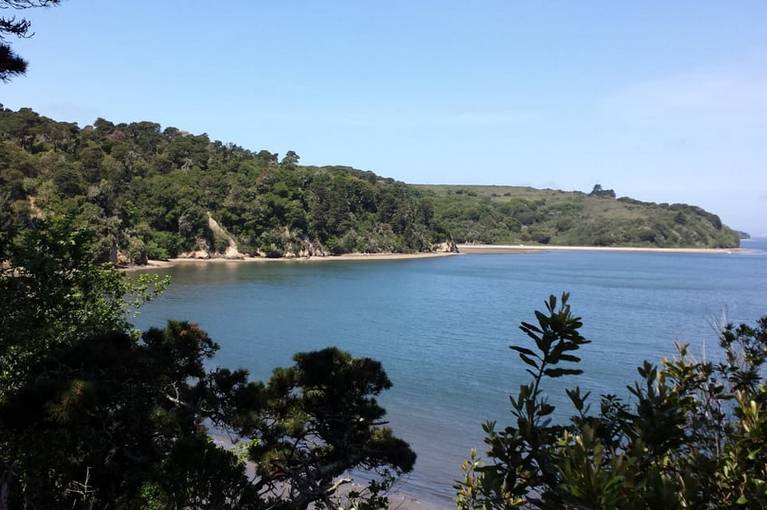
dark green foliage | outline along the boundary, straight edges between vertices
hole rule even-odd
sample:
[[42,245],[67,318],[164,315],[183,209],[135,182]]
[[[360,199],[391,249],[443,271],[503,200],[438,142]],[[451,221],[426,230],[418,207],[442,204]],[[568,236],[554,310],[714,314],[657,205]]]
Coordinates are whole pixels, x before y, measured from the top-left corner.
[[[169,258],[191,250],[222,254],[231,244],[245,255],[287,256],[355,252],[411,252],[432,250],[435,243],[445,241],[449,236],[434,223],[430,207],[412,186],[346,167],[299,167],[299,156],[291,150],[278,164],[277,155],[264,151],[256,153],[234,146],[210,141],[206,134],[197,136],[148,122],[115,125],[101,118],[86,129],[42,117],[27,108],[16,112],[0,109],[0,193],[20,223],[32,213],[73,213],[80,219],[81,224],[96,228],[102,240],[101,256],[106,260],[139,263],[145,258]],[[218,222],[221,232],[212,232],[208,217]]]
[[300,508],[312,501],[332,507],[333,495],[326,496],[327,491],[337,478],[353,467],[383,474],[385,480],[412,469],[416,457],[406,442],[392,435],[390,428],[383,427],[385,411],[374,398],[392,385],[379,363],[368,358],[356,359],[334,347],[319,351],[295,354],[293,367],[276,370],[264,390],[269,408],[258,423],[240,430],[241,434],[259,439],[258,443],[251,443],[248,453],[265,488],[270,492],[277,492],[287,479],[291,485],[283,499],[291,504],[279,503],[278,508]]
[[679,357],[663,361],[660,368],[646,362],[638,370],[640,380],[628,388],[632,398],[625,402],[614,395],[602,395],[597,415],[590,413],[589,396],[576,387],[565,391],[577,413],[566,423],[552,423],[555,409],[540,390],[541,380],[581,374],[581,370],[561,363],[578,363],[581,359],[573,353],[588,342],[579,335],[580,319],[571,316],[566,293],[558,309],[553,295],[548,302],[546,313],[536,312],[537,325],[522,323],[521,328],[534,343],[529,347],[513,346],[533,379],[511,398],[514,424],[496,432],[494,423],[485,424],[488,464],[481,462],[474,451],[464,466],[466,477],[456,485],[459,509],[500,509],[523,508],[562,509],[706,509],[767,508],[767,388],[762,377],[767,356],[767,317],[760,319],[755,327],[726,325],[719,337],[724,356],[720,363],[693,361],[684,345],[678,346]]
[[149,330],[140,343],[123,333],[94,337],[75,345],[55,349],[30,369],[37,375],[33,381],[16,392],[0,408],[0,426],[3,432],[4,458],[11,470],[11,507],[60,508],[114,505],[118,508],[133,508],[145,486],[157,487],[170,504],[165,508],[179,508],[192,503],[209,502],[197,508],[231,508],[220,503],[231,498],[226,493],[239,494],[247,489],[245,470],[233,454],[212,445],[202,424],[205,373],[200,362],[212,355],[215,346],[204,333],[186,324],[171,323],[166,331]]
[[[293,367],[276,370],[268,383],[252,382],[245,370],[207,369],[219,346],[194,324],[170,321],[165,329],[152,329],[141,334],[128,324],[129,299],[138,305],[165,282],[149,277],[128,278],[108,263],[98,262],[95,233],[76,226],[75,219],[34,219],[21,230],[9,221],[0,232],[0,467],[0,508],[235,509],[276,509],[337,508],[342,504],[354,504],[361,508],[384,508],[385,492],[399,475],[412,469],[416,457],[406,442],[394,436],[383,420],[385,412],[375,398],[392,385],[380,363],[366,358],[355,358],[335,348],[296,355]],[[337,492],[353,471],[372,471],[373,482],[344,496]]]
[[446,186],[424,185],[419,187],[433,207],[435,221],[444,226],[458,243],[515,244],[523,243],[536,244],[599,246],[632,246],[725,248],[740,246],[739,234],[723,225],[719,217],[698,207],[681,204],[658,204],[643,202],[624,197],[615,199],[615,191],[602,189],[598,184],[590,194],[507,186]]
[[600,184],[596,184],[589,195],[592,196],[612,199],[616,199],[616,194],[614,190],[610,189],[604,189]]
[[[391,385],[378,362],[355,358],[335,349],[297,355],[295,367],[277,370],[267,385],[249,382],[245,371],[205,370],[202,363],[213,356],[218,347],[193,324],[170,322],[165,330],[150,330],[138,341],[123,333],[93,337],[72,346],[52,350],[30,368],[36,377],[0,403],[1,461],[9,488],[11,505],[39,508],[103,507],[112,503],[117,508],[267,508],[303,509],[312,503],[332,506],[339,498],[334,489],[336,478],[353,468],[381,472],[384,482],[412,469],[416,457],[409,447],[378,422],[385,414],[373,397]],[[206,421],[245,448],[225,449],[209,436]],[[246,461],[255,465],[255,482],[246,475]]]

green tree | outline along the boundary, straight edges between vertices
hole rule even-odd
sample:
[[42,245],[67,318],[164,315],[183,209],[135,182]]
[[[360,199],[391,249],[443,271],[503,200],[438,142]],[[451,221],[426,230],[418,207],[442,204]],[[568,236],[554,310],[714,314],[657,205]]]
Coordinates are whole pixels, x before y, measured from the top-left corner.
[[100,261],[96,252],[97,238],[91,230],[78,226],[75,219],[71,217],[36,219],[16,231],[5,229],[0,233],[0,344],[0,403],[11,392],[27,381],[32,373],[28,367],[50,350],[61,346],[74,345],[87,338],[105,332],[130,330],[130,312],[155,295],[167,284],[167,280],[144,274],[133,280],[126,279],[109,264]]
[[[301,509],[352,504],[379,508],[386,502],[383,492],[399,474],[412,470],[416,454],[381,421],[385,414],[375,398],[392,385],[380,363],[331,348],[316,352],[296,354],[294,366],[277,370],[267,383],[251,381],[245,370],[205,369],[219,347],[194,324],[170,321],[165,329],[152,329],[141,334],[129,325],[128,309],[151,296],[165,282],[143,277],[131,281],[110,264],[98,262],[92,232],[73,226],[73,218],[37,220],[21,231],[9,228],[0,232],[0,453],[0,508],[211,508],[268,508]],[[371,471],[379,476],[363,491],[353,490],[346,497],[338,492],[353,470]],[[256,478],[248,476],[248,463],[255,469]],[[226,437],[233,446],[224,446],[218,438]]]
[[[267,412],[254,428],[245,427],[238,433],[259,441],[252,442],[248,452],[260,479],[258,485],[268,494],[285,493],[279,500],[279,508],[306,508],[312,503],[335,509],[335,488],[350,480],[337,479],[352,469],[361,469],[378,473],[386,481],[411,470],[415,462],[415,455],[406,442],[394,436],[389,428],[384,426],[385,411],[374,398],[392,385],[379,362],[366,358],[357,359],[335,348],[328,348],[320,351],[296,354],[294,367],[276,370],[265,389],[269,404]],[[285,487],[285,480],[290,480],[289,487]]]
[[281,164],[287,167],[295,167],[300,159],[300,157],[294,150],[289,150],[282,159]]

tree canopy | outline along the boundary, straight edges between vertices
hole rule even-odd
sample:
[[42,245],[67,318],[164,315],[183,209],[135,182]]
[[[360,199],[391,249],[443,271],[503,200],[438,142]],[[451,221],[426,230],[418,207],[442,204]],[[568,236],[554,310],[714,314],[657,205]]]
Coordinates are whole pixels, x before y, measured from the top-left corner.
[[170,128],[162,129],[157,123],[143,122],[116,125],[101,118],[86,128],[47,119],[26,108],[18,111],[0,110],[0,203],[3,213],[22,226],[31,216],[49,214],[75,214],[80,224],[96,230],[100,236],[99,254],[103,260],[140,263],[148,258],[162,259],[187,254],[231,256],[256,255],[273,257],[339,254],[349,252],[410,252],[429,251],[449,237],[433,220],[431,209],[417,190],[401,182],[346,167],[307,167],[298,165],[299,156],[292,150],[278,163],[278,155],[265,151],[255,152]]
[[739,234],[724,225],[717,215],[692,205],[643,202],[626,197],[616,198],[615,190],[605,190],[598,184],[590,193],[512,186],[418,185],[425,199],[431,204],[435,219],[458,243],[579,245],[584,246],[630,246],[719,248],[739,246]]
[[341,254],[351,252],[429,252],[442,242],[525,243],[611,246],[730,247],[739,245],[739,235],[722,224],[718,216],[686,204],[650,204],[623,197],[615,200],[583,193],[513,187],[447,186],[413,186],[345,166],[317,167],[299,165],[299,156],[291,150],[284,158],[267,150],[253,151],[150,122],[114,124],[102,118],[83,128],[71,123],[57,122],[23,108],[17,112],[0,109],[0,211],[20,227],[32,217],[48,214],[74,214],[80,223],[99,232],[99,257],[121,263],[142,263],[149,259],[164,259],[177,256],[245,256],[288,257]]

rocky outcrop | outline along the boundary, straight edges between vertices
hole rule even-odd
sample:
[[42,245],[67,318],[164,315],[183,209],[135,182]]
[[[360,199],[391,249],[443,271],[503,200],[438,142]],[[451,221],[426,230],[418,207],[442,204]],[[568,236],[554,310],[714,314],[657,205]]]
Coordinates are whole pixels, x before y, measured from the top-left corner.
[[[234,259],[241,259],[251,256],[266,258],[272,258],[295,259],[317,257],[326,257],[334,255],[321,242],[307,239],[285,227],[276,235],[271,243],[264,245],[254,252],[241,253],[234,238],[208,212],[208,226],[214,240],[213,243],[219,247],[218,251],[211,247],[208,239],[198,238],[193,249],[178,254],[178,258],[195,259],[209,259],[213,258]],[[444,242],[433,245],[431,251],[439,253],[458,253],[457,244],[451,239]],[[221,251],[221,245],[225,243],[227,247]],[[394,252],[380,252],[390,254]]]
[[214,237],[214,239],[221,239],[227,242],[227,246],[223,252],[224,253],[216,253],[215,256],[221,256],[227,259],[241,259],[245,256],[239,251],[238,246],[235,240],[212,216],[208,211],[208,226]]
[[434,251],[441,253],[458,253],[459,250],[455,242],[451,239],[439,244],[434,246]]
[[197,238],[195,242],[195,246],[190,250],[186,252],[182,252],[178,254],[178,258],[199,259],[207,259],[211,258],[211,251],[207,241],[202,238]]
[[310,241],[302,240],[295,251],[287,251],[284,256],[287,258],[296,258],[319,257],[327,256],[328,254],[319,243],[315,243]]

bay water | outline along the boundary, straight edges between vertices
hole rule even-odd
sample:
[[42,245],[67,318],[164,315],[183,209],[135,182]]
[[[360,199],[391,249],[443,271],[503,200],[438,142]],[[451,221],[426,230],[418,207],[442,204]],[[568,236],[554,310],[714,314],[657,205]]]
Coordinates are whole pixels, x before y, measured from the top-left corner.
[[157,271],[172,276],[172,284],[162,297],[145,306],[135,323],[139,327],[161,326],[169,319],[196,321],[222,347],[213,365],[248,368],[254,378],[267,379],[274,367],[290,365],[293,353],[333,346],[382,361],[395,386],[380,397],[395,433],[409,442],[418,454],[416,469],[403,480],[400,489],[436,508],[449,508],[462,461],[473,447],[483,452],[481,423],[495,419],[500,427],[511,421],[509,398],[527,378],[523,365],[508,346],[528,342],[518,328],[521,320],[532,321],[548,295],[570,292],[573,311],[584,319],[583,334],[593,342],[581,349],[583,376],[563,378],[544,386],[562,419],[572,413],[563,389],[577,384],[596,395],[603,393],[626,395],[625,386],[636,379],[636,368],[645,358],[654,362],[674,354],[674,342],[688,342],[697,358],[718,356],[716,326],[724,321],[752,322],[767,313],[767,240],[744,241],[745,252],[728,254],[554,252],[457,256],[414,260],[368,261],[186,263]]

